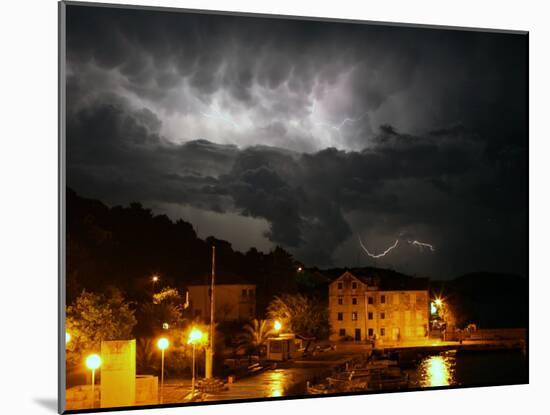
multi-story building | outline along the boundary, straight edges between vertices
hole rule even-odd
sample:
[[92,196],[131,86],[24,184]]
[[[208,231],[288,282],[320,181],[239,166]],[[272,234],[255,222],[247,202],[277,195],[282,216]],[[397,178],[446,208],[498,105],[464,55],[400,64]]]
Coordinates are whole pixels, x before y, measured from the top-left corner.
[[[255,318],[256,306],[256,285],[252,284],[235,283],[233,284],[216,284],[215,289],[215,321],[247,320]],[[210,285],[192,285],[188,286],[189,300],[189,305],[192,317],[208,322],[210,319]]]
[[350,339],[357,341],[374,340],[384,343],[421,339],[428,335],[429,301],[429,293],[426,280],[413,278],[398,283],[394,280],[355,275],[350,272],[345,272],[329,285],[329,318],[331,326],[331,340]]

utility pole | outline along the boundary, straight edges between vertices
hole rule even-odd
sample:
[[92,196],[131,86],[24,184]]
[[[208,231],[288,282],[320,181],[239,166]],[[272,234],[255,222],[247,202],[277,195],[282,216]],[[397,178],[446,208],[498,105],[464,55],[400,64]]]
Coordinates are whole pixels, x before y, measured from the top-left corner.
[[215,257],[215,246],[212,246],[212,261],[210,297],[210,324],[209,343],[206,352],[205,379],[212,378],[213,374],[213,367],[214,345],[215,323]]

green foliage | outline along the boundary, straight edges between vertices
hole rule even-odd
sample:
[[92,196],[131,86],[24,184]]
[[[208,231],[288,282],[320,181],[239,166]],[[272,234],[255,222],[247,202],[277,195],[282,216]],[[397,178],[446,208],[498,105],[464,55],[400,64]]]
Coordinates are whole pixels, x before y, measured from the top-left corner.
[[71,336],[71,340],[67,346],[67,361],[69,365],[81,364],[86,355],[93,352],[100,352],[101,340],[127,340],[132,338],[132,331],[137,322],[129,303],[125,301],[119,290],[111,289],[109,295],[97,294],[83,291],[66,310],[66,330]]
[[153,304],[168,303],[174,303],[178,304],[182,302],[182,298],[177,289],[169,287],[164,287],[160,292],[153,295]]
[[183,299],[176,288],[166,287],[158,293],[153,296],[152,302],[144,302],[139,309],[137,330],[138,335],[148,337],[157,335],[162,329],[164,323],[168,323],[169,327],[174,329],[181,328],[185,325],[186,320],[183,316]]
[[276,298],[268,305],[268,315],[270,319],[277,319],[281,321],[284,329],[306,337],[314,337],[318,339],[322,339],[327,338],[330,330],[328,319],[328,313],[326,305],[316,299],[305,296],[301,294],[285,294]]
[[259,352],[266,343],[269,337],[274,334],[273,329],[268,320],[260,320],[254,319],[253,321],[243,326],[243,331],[239,337],[239,344],[247,347],[250,352]]

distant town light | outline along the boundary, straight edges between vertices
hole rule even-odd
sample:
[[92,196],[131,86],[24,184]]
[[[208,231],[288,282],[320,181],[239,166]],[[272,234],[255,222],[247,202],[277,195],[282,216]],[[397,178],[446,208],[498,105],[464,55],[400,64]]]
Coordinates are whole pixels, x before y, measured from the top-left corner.
[[95,354],[91,354],[93,355],[89,355],[86,359],[86,365],[88,369],[94,370],[100,367],[101,363],[101,359],[99,355]]
[[297,270],[298,272],[302,272],[303,269],[300,265]]
[[157,347],[161,350],[163,351],[169,347],[169,341],[167,338],[163,337],[157,341]]
[[168,330],[170,326],[169,325],[167,322],[164,322],[162,326],[164,330]]
[[152,279],[153,282],[157,282],[159,279],[160,278],[156,275],[155,274],[152,278]]
[[274,330],[279,333],[282,328],[282,323],[278,320],[277,319],[274,323]]

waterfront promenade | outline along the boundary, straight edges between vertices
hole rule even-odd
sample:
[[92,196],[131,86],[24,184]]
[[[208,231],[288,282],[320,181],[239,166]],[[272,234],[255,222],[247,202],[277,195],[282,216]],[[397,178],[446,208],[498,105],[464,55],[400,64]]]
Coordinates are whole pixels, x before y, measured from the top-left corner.
[[[343,367],[349,362],[368,355],[370,348],[362,344],[348,344],[331,351],[318,353],[314,355],[277,364],[274,369],[268,369],[258,374],[240,379],[226,385],[227,389],[219,392],[202,394],[201,400],[207,401],[252,399],[298,395],[304,395],[306,391],[306,382],[318,379],[323,379],[339,367]],[[189,400],[191,389],[191,381],[187,379],[174,379],[166,382],[163,397],[163,403],[183,403]]]

